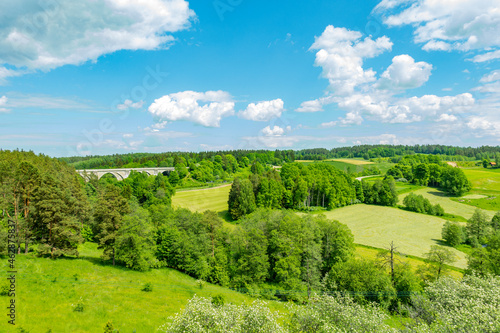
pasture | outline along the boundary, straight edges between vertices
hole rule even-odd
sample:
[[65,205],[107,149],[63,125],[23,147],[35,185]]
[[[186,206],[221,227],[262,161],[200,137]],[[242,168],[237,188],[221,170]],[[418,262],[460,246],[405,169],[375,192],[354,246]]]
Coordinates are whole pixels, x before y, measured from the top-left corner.
[[[377,261],[380,260],[377,256],[380,252],[380,249],[358,244],[356,244],[356,257],[361,258],[373,260]],[[425,260],[423,259],[411,256],[396,254],[395,259],[396,264],[406,264],[410,266],[413,270],[417,270],[421,266],[426,264]],[[460,278],[464,275],[454,267],[452,267],[453,269],[448,272],[448,276],[449,275],[455,278]],[[389,246],[386,246],[385,250],[388,250]],[[399,250],[397,248],[397,253]]]
[[177,192],[172,198],[172,206],[176,208],[186,208],[192,211],[203,212],[207,210],[211,210],[219,213],[227,210],[227,205],[229,193],[231,186],[231,184],[213,188],[196,190],[182,191]]
[[[15,331],[24,332],[70,332],[74,333],[85,332],[103,332],[104,325],[109,321],[121,332],[155,332],[158,327],[168,321],[168,317],[180,311],[194,295],[210,297],[220,294],[224,296],[226,300],[236,304],[251,303],[254,299],[246,295],[221,287],[206,283],[201,290],[195,279],[172,269],[155,269],[148,272],[139,272],[116,266],[104,265],[99,258],[101,253],[93,243],[85,243],[81,249],[81,259],[63,259],[53,260],[35,257],[31,254],[18,256],[16,264],[18,268],[16,295],[16,305],[17,315]],[[15,332],[5,319],[0,322],[0,332]],[[277,302],[269,302],[268,306],[273,310],[284,311],[284,304]],[[153,288],[151,292],[140,291],[146,283],[151,283]],[[1,295],[2,304],[6,306],[9,298]],[[6,258],[0,265],[3,271],[7,270]],[[80,303],[82,312],[74,310]]]
[[[445,193],[437,189],[433,188],[424,188],[413,192],[411,192],[417,195],[421,195],[429,200],[433,205],[440,204],[446,213],[461,216],[466,219],[470,219],[475,211],[476,207],[459,202],[454,198],[449,196]],[[492,218],[496,211],[484,210],[490,219]],[[399,196],[399,204],[402,204],[404,199],[409,193],[406,193]]]
[[[354,236],[355,243],[366,245],[378,248],[386,248],[392,240],[394,241],[400,252],[406,254],[423,258],[432,245],[440,244],[442,227],[445,222],[445,220],[432,216],[414,213],[394,208],[370,205],[358,204],[337,209],[323,213],[327,218],[336,220],[347,225],[351,230]],[[459,268],[465,268],[467,265],[466,257],[464,253],[451,248],[458,260],[452,265]]]
[[471,182],[473,186],[472,193],[482,194],[489,195],[500,195],[500,169],[469,168],[462,169],[467,177]]

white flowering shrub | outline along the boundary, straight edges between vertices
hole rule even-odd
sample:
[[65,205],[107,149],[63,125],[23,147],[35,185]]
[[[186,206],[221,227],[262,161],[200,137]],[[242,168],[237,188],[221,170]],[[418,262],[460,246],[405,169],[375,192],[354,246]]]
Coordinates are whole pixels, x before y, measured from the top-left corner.
[[242,305],[225,304],[221,306],[213,305],[210,299],[194,296],[188,303],[184,311],[171,318],[173,322],[165,324],[158,328],[157,332],[180,333],[196,333],[200,332],[221,333],[242,333],[275,332],[277,333],[286,332],[282,326],[278,324],[278,315],[272,313],[266,305],[266,303],[261,301],[255,301],[250,306]]
[[375,305],[370,305],[364,306],[357,303],[349,296],[345,296],[339,294],[332,296],[321,296],[313,297],[306,306],[289,305],[290,316],[287,327],[291,333],[300,332],[385,332],[394,332],[396,331],[384,323],[389,316]]
[[[443,278],[437,281],[426,288],[423,296],[426,298],[425,305],[425,310],[420,313],[432,313],[434,320],[428,324],[429,331],[434,332],[500,332],[500,277],[490,277],[482,278],[475,276],[466,276],[463,280],[459,281],[449,278]],[[422,326],[425,321],[420,322],[418,331],[425,331]],[[415,331],[417,327],[412,327],[410,331]],[[419,319],[418,314],[415,319]]]

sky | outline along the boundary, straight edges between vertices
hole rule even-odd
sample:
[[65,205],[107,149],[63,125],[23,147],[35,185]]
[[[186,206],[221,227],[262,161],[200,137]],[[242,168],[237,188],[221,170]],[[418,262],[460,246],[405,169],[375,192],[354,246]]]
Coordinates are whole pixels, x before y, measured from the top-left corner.
[[236,149],[281,149],[328,148],[366,144],[439,144],[459,146],[500,145],[500,0],[417,0],[348,1],[174,0],[18,0],[0,2],[0,148],[29,150],[58,157],[144,152],[229,150]]

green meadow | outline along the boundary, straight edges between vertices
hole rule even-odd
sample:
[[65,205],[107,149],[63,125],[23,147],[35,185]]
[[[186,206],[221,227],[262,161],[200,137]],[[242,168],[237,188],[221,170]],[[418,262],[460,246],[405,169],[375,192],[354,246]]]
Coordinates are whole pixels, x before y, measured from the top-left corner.
[[[361,244],[383,249],[388,247],[390,242],[394,241],[400,252],[406,254],[423,258],[430,249],[432,245],[437,245],[441,244],[441,229],[446,220],[432,216],[410,212],[395,208],[361,204],[357,204],[325,212],[327,218],[333,219],[345,224],[350,228],[354,236],[355,243]],[[453,265],[459,268],[465,268],[467,264],[465,253],[450,248],[455,255],[457,260]]]
[[[17,275],[16,298],[17,309],[16,328],[35,333],[57,332],[103,332],[104,325],[109,321],[121,332],[154,332],[162,324],[169,321],[169,317],[180,311],[194,295],[205,297],[223,295],[226,300],[236,304],[250,303],[254,300],[246,295],[218,286],[207,283],[200,289],[195,279],[172,269],[156,269],[146,272],[139,272],[117,266],[106,265],[99,259],[101,252],[94,243],[86,243],[81,246],[81,257],[77,259],[60,259],[54,260],[35,257],[31,254],[17,256]],[[4,318],[0,323],[0,332],[17,332]],[[269,302],[269,307],[273,310],[284,310],[284,304],[277,302]],[[146,283],[151,283],[152,292],[141,291]],[[7,271],[7,259],[3,257],[1,266],[3,271]],[[5,309],[10,297],[0,296]]]

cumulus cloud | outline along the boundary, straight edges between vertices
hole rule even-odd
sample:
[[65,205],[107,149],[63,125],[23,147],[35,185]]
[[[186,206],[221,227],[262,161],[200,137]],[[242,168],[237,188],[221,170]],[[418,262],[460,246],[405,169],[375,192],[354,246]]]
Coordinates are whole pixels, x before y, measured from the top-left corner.
[[[329,79],[330,87],[339,85],[344,87],[333,91],[328,95],[319,99],[305,102],[295,111],[302,112],[312,112],[323,111],[323,105],[335,103],[338,109],[346,111],[345,115],[333,121],[322,123],[319,127],[324,128],[336,126],[346,126],[359,125],[366,120],[375,121],[384,123],[405,124],[424,121],[430,121],[453,122],[458,114],[475,111],[476,101],[470,93],[465,93],[454,96],[445,96],[429,95],[408,97],[396,97],[404,90],[420,87],[428,81],[433,67],[427,62],[416,62],[410,55],[404,54],[393,57],[391,65],[377,78],[376,73],[369,69],[363,68],[363,58],[375,56],[391,49],[392,43],[384,37],[374,40],[367,38],[360,40],[361,34],[357,32],[329,26],[321,36],[317,38],[311,49],[321,48],[317,55],[315,65],[323,66],[323,76]],[[406,1],[385,1],[381,7],[388,7],[395,8],[406,4]],[[340,64],[355,64],[355,66],[347,66],[341,70]],[[323,58],[331,60],[321,62]]]
[[456,116],[447,114],[443,113],[445,114],[441,114],[439,118],[436,120],[439,122],[454,122],[458,120],[458,118]]
[[487,83],[500,80],[500,70],[495,70],[490,73],[486,75],[485,75],[480,79],[480,83],[481,82]]
[[22,75],[23,72],[21,71],[17,71],[5,68],[0,66],[0,85],[6,84],[7,80],[7,78],[12,77],[18,76]]
[[[195,15],[185,0],[152,0],[148,1],[136,0],[55,1],[51,2],[41,2],[37,0],[19,0],[12,2],[2,2],[0,10],[3,14],[0,30],[0,64],[9,64],[18,68],[26,68],[30,70],[50,70],[65,65],[78,65],[90,60],[97,60],[100,56],[120,50],[153,50],[166,47],[175,39],[171,33],[188,28],[191,20]],[[2,10],[3,6],[8,6],[8,10]]]
[[8,98],[6,96],[2,96],[1,98],[0,96],[0,112],[7,112],[10,110],[6,108],[5,107],[8,101]]
[[137,109],[139,109],[143,107],[144,101],[135,102],[135,104],[132,100],[128,100],[128,99],[122,104],[117,105],[117,109],[120,110]]
[[220,122],[223,117],[234,115],[234,103],[229,93],[222,91],[212,91],[204,92],[185,91],[164,96],[156,100],[148,109],[151,114],[163,121],[173,121],[182,120],[191,121],[207,127],[220,127]]
[[323,106],[330,104],[334,102],[332,96],[326,96],[328,97],[324,97],[314,100],[302,102],[300,107],[295,110],[297,112],[318,112],[323,111]]
[[270,126],[268,126],[261,130],[261,133],[265,136],[282,136],[285,132],[286,131],[282,128],[278,126],[274,126],[272,129]]
[[410,89],[419,87],[426,83],[431,75],[432,65],[425,62],[415,62],[411,56],[404,54],[396,56],[392,59],[392,63],[382,75],[378,86],[382,89]]
[[500,8],[498,0],[474,0],[452,1],[418,0],[414,2],[400,1],[383,1],[374,9],[386,15],[384,22],[390,26],[398,26],[411,25],[415,28],[413,40],[417,43],[424,44],[423,48],[427,50],[449,50],[453,49],[465,51],[472,50],[488,50],[492,48],[500,47]]
[[246,119],[256,121],[268,121],[274,118],[279,118],[284,111],[284,101],[280,99],[276,99],[271,101],[265,101],[257,103],[258,104],[253,103],[249,104],[247,108],[243,111],[239,112],[239,116]]
[[337,95],[347,95],[353,92],[356,87],[362,84],[375,81],[375,73],[372,69],[363,70],[363,59],[374,57],[384,52],[392,49],[392,42],[385,36],[372,40],[369,36],[361,40],[362,34],[356,31],[351,31],[344,28],[337,28],[330,25],[325,30],[320,37],[316,37],[315,41],[309,50],[318,50],[316,56],[315,65],[323,69],[322,75],[330,81],[330,89]]
[[495,50],[497,51],[488,52],[483,54],[477,55],[471,59],[474,62],[479,63],[488,61],[498,59],[500,58],[500,50]]

